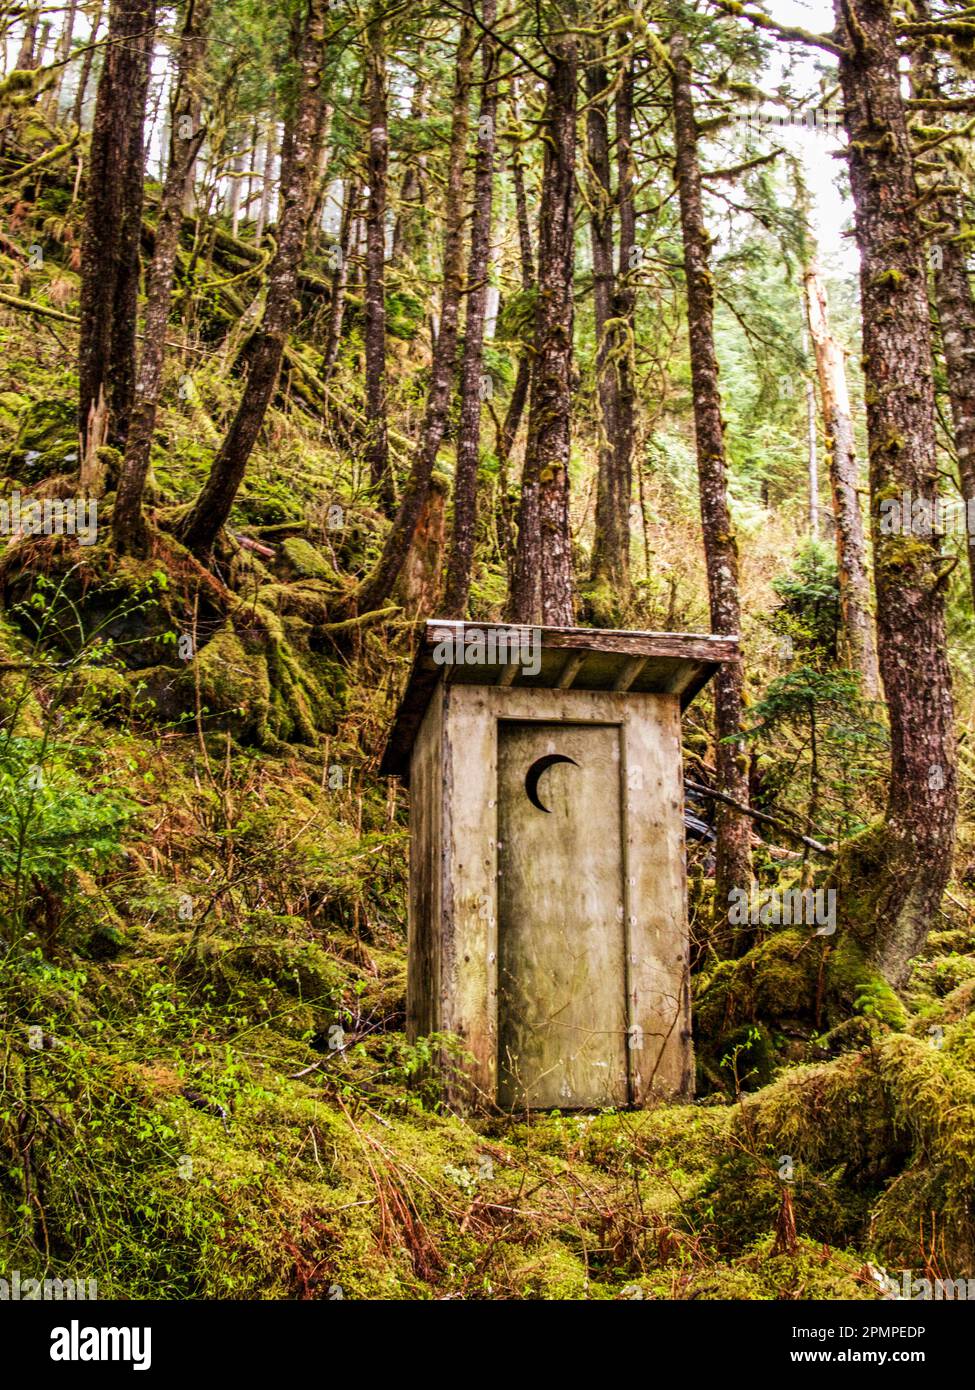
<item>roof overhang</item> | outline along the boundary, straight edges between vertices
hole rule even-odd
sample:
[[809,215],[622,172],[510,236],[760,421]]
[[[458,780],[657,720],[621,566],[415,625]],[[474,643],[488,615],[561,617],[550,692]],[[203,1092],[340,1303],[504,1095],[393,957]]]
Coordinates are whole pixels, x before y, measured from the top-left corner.
[[408,782],[411,750],[434,690],[440,682],[507,687],[599,691],[666,693],[678,696],[684,709],[722,664],[739,659],[738,636],[522,626],[510,624],[429,620],[423,625],[414,662],[380,763],[380,775],[401,777]]

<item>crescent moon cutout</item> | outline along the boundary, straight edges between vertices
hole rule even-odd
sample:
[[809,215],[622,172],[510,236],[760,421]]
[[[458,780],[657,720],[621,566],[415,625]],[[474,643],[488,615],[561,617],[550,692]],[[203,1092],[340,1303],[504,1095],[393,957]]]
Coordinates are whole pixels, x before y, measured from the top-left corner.
[[569,756],[558,754],[547,754],[535,761],[529,768],[525,778],[525,790],[530,801],[535,807],[546,813],[550,813],[550,808],[543,805],[538,796],[538,784],[543,773],[555,764],[567,763],[575,766],[579,765]]

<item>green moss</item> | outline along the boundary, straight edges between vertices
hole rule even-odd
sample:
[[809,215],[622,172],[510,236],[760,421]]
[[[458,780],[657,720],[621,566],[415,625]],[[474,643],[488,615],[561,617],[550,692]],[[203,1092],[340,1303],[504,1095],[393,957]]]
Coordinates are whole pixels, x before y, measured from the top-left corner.
[[695,986],[695,1037],[699,1073],[702,1083],[733,1088],[736,1067],[739,1083],[749,1087],[766,1083],[784,1056],[782,1049],[789,1035],[811,1033],[816,1022],[816,1003],[824,948],[822,942],[795,928],[775,932],[737,960],[720,962],[714,970],[698,977]]
[[282,543],[281,549],[283,559],[294,577],[301,579],[316,579],[337,582],[337,577],[333,567],[320,552],[306,540],[300,537],[288,537]]
[[20,416],[15,441],[4,462],[5,469],[12,477],[25,484],[32,485],[54,474],[76,472],[79,467],[77,414],[75,405],[68,401],[53,399],[36,401],[27,406]]
[[918,1233],[936,1210],[938,1231],[953,1276],[968,1275],[975,1266],[975,1229],[969,1203],[971,1162],[975,1153],[975,1078],[946,1050],[900,1035],[889,1035],[862,1052],[846,1054],[828,1065],[794,1068],[743,1103],[732,1127],[733,1146],[703,1190],[688,1205],[688,1219],[707,1220],[720,1248],[737,1249],[773,1226],[781,1193],[783,1159],[788,1159],[797,1229],[811,1238],[835,1244],[862,1244],[869,1238],[886,1263],[911,1267],[917,1261]]
[[230,625],[216,633],[199,652],[194,663],[186,669],[179,680],[187,706],[191,708],[199,691],[199,703],[205,727],[230,728],[238,737],[255,736],[259,739],[266,735],[271,704],[271,691],[266,656],[247,650]]

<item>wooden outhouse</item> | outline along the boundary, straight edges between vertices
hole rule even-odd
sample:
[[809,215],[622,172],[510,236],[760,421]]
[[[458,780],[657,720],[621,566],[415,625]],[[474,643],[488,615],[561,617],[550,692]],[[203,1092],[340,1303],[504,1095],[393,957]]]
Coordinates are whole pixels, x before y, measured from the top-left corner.
[[480,1102],[508,1109],[640,1106],[651,1096],[687,1096],[694,1086],[689,994],[680,712],[722,663],[737,658],[736,638],[430,621],[426,626],[379,770],[403,778],[411,788],[408,999],[409,1036],[457,1034],[470,1060],[445,1078],[447,1097],[458,1106]]

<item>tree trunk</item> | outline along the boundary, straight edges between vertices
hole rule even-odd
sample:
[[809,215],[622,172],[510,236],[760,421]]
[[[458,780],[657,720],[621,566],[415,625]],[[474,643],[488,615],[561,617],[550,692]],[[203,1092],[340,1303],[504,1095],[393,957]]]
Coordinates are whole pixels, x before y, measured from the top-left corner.
[[[594,282],[594,302],[597,355],[596,368],[599,405],[599,453],[596,509],[589,593],[590,617],[599,624],[618,622],[629,591],[629,509],[632,480],[633,419],[632,326],[634,296],[630,283],[635,230],[631,141],[633,89],[631,61],[628,57],[618,78],[617,117],[618,190],[615,198],[612,191],[609,120],[609,89],[612,85],[606,67],[602,40],[597,40],[597,56],[587,70],[588,113],[587,118],[590,178],[590,221]],[[614,209],[619,206],[620,234],[618,272],[614,263]]]
[[[956,192],[946,193],[938,199],[939,230],[932,246],[935,298],[958,464],[960,487],[965,506],[967,551],[971,586],[975,596],[975,535],[969,521],[975,513],[975,302],[967,262],[969,242],[965,234],[965,208],[962,196]],[[915,97],[937,101],[942,95],[935,50],[930,51],[922,45],[911,60]],[[941,180],[950,184],[959,180],[959,168],[946,160],[944,148],[931,155],[941,167]],[[921,21],[931,18],[926,4],[918,4],[917,18]],[[929,114],[927,124],[939,124],[936,108]],[[962,134],[962,140],[968,143],[971,137]]]
[[409,478],[378,563],[353,595],[353,602],[361,613],[377,609],[393,586],[407,556],[425,502],[436,460],[446,427],[454,374],[459,309],[462,287],[464,177],[469,119],[469,102],[474,45],[473,28],[469,9],[464,9],[455,70],[451,132],[444,217],[445,227],[440,324],[431,369],[431,380],[420,435]]
[[63,65],[58,69],[47,100],[47,108],[53,120],[57,119],[60,97],[68,62],[70,58],[77,11],[77,0],[70,0],[65,14],[56,50],[56,60]]
[[207,556],[229,515],[248,462],[276,388],[287,337],[293,315],[293,300],[312,205],[318,158],[317,143],[322,136],[324,35],[327,0],[310,0],[297,45],[300,83],[293,111],[286,128],[281,157],[280,207],[277,222],[277,248],[269,269],[265,314],[250,356],[248,376],[237,411],[201,493],[179,529],[180,539],[200,557]]
[[351,178],[346,181],[338,244],[329,250],[332,266],[331,289],[325,347],[323,355],[322,378],[326,381],[330,378],[336,362],[340,344],[344,313],[354,211],[360,196],[358,183]]
[[389,515],[395,507],[395,493],[388,452],[386,357],[385,260],[389,137],[388,132],[386,60],[383,21],[374,14],[369,24],[366,62],[366,96],[369,127],[367,174],[369,192],[366,216],[366,274],[364,348],[365,352],[366,422],[365,456],[369,469],[370,485],[384,512]]
[[[671,42],[676,165],[683,239],[701,514],[712,632],[729,635],[741,633],[737,548],[727,499],[724,430],[714,337],[714,299],[712,275],[709,267],[710,241],[705,225],[691,71],[685,36],[676,33]],[[722,665],[714,679],[717,789],[742,804],[748,804],[748,778],[740,743],[743,702],[743,665],[740,661]],[[727,922],[732,890],[751,891],[750,827],[746,818],[723,805],[716,818],[715,925]],[[740,950],[752,943],[743,940],[735,944]]]
[[[624,59],[616,101],[616,121],[619,223],[618,267],[614,300],[614,316],[617,325],[615,355],[618,386],[618,423],[614,445],[616,457],[615,465],[623,534],[621,549],[622,581],[628,588],[630,580],[629,551],[630,510],[635,439],[636,391],[635,380],[635,325],[636,293],[632,278],[636,268],[635,170],[632,149],[634,98],[633,56],[629,53]],[[621,45],[627,42],[626,36],[621,36]]]
[[971,519],[975,514],[975,302],[967,262],[967,249],[970,244],[963,232],[964,217],[961,198],[953,197],[940,202],[940,219],[947,224],[938,241],[934,272],[935,294],[958,463],[960,486],[965,505],[967,549],[972,590],[975,596],[975,532],[971,527]]
[[82,119],[85,98],[94,60],[95,48],[104,13],[104,0],[97,0],[91,24],[91,31],[82,58],[82,62],[72,110],[72,122],[80,128]]
[[498,52],[490,33],[496,19],[496,0],[482,0],[481,15],[484,31],[481,47],[482,83],[479,115],[470,253],[468,264],[468,291],[461,376],[461,402],[454,489],[453,531],[443,610],[446,616],[465,617],[469,599],[475,537],[481,416],[484,330],[493,204]]
[[36,49],[39,24],[39,8],[33,7],[27,11],[24,20],[24,30],[16,61],[14,66],[16,70],[28,71],[38,67],[37,48]]
[[[526,349],[519,357],[515,380],[503,424],[498,432],[496,447],[500,465],[506,464],[517,436],[529,391],[531,372],[531,355]],[[516,218],[519,241],[522,289],[527,292],[534,286],[534,258],[522,159],[519,150],[515,149],[511,160],[512,176],[515,195]]]
[[156,0],[115,0],[110,10],[109,33],[98,90],[89,161],[85,220],[82,238],[82,280],[80,296],[79,426],[83,475],[92,474],[93,453],[102,442],[124,448],[134,396],[136,324],[143,190],[143,131]]
[[843,350],[830,330],[826,291],[814,258],[804,272],[806,313],[815,356],[823,418],[835,524],[840,604],[843,628],[844,662],[859,675],[863,696],[872,702],[881,698],[873,617],[871,610],[865,539],[858,487],[859,477]]
[[957,805],[951,678],[945,649],[944,588],[945,564],[932,535],[887,534],[879,512],[881,501],[908,493],[932,507],[937,493],[936,421],[924,247],[917,235],[917,191],[900,86],[897,49],[888,0],[859,0],[854,18],[847,0],[834,0],[838,35],[844,49],[840,67],[857,240],[861,259],[861,291],[879,656],[890,719],[891,775],[886,819],[865,845],[856,840],[837,865],[841,915],[884,976],[900,985],[934,921],[951,869]]
[[277,123],[273,111],[267,121],[265,129],[264,150],[262,169],[262,189],[255,229],[255,245],[261,246],[269,218],[273,185],[273,178],[277,132]]
[[573,339],[574,194],[578,57],[577,39],[568,29],[576,17],[573,5],[561,11],[567,30],[547,36],[551,64],[543,125],[545,146],[538,233],[538,289],[528,425],[518,522],[518,538],[508,609],[510,621],[570,626],[574,620],[574,593],[569,506],[569,479],[572,351]]
[[112,519],[112,544],[118,551],[143,550],[148,539],[142,507],[161,385],[174,270],[181,228],[186,190],[204,131],[192,114],[199,106],[211,0],[188,0],[177,56],[170,119],[170,144],[166,180],[163,188],[152,262],[149,270],[143,347],[135,393],[135,402]]
[[[394,226],[390,262],[397,267],[401,266],[406,258],[412,255],[417,234],[423,221],[424,178],[426,167],[426,158],[422,155],[415,155],[408,158],[401,185],[398,210]],[[426,79],[418,74],[411,97],[410,122],[415,127],[424,118],[427,99]]]

